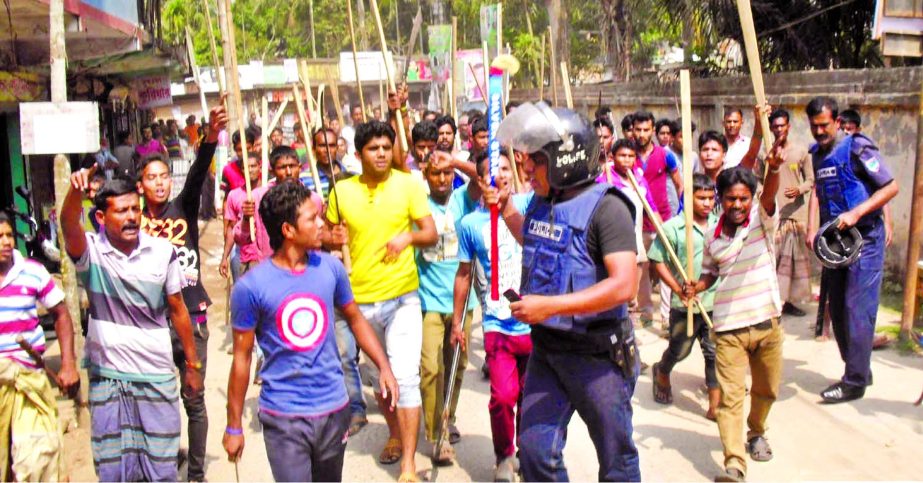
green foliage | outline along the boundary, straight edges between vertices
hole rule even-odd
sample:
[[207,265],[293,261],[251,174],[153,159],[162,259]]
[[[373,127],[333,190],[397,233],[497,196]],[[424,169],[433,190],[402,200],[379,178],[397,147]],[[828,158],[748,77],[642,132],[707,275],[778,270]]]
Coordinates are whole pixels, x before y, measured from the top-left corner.
[[[602,69],[612,69],[617,77],[647,70],[661,45],[681,46],[701,59],[698,72],[718,72],[706,63],[720,42],[729,38],[742,42],[735,1],[727,0],[562,0],[562,15],[568,26],[567,42],[556,39],[562,58],[569,59],[572,77],[578,80]],[[751,0],[765,70],[771,71],[834,67],[851,68],[879,65],[876,44],[869,38],[874,1],[854,0],[844,7],[841,0]],[[345,0],[234,0],[233,9],[239,61],[280,59],[287,57],[311,57],[315,48],[317,57],[333,58],[350,49]],[[404,53],[418,5],[423,13],[423,38],[425,46],[427,25],[441,22],[450,23],[453,15],[458,18],[458,49],[480,48],[480,8],[498,0],[378,0],[389,50]],[[547,1],[526,0],[504,0],[503,37],[523,66],[513,82],[519,86],[533,86],[538,79],[542,34],[548,29]],[[162,14],[164,40],[182,46],[185,26],[191,29],[199,65],[212,65],[203,9],[207,3],[211,7],[214,34],[220,39],[216,0],[164,0]],[[369,50],[379,48],[379,39],[369,0],[351,0],[358,43],[367,38]],[[434,18],[437,4],[442,5],[443,19]],[[365,21],[361,22],[358,3],[364,3]],[[313,4],[314,33],[308,18]],[[616,44],[628,48],[617,54]],[[400,42],[394,24],[399,23]],[[549,53],[546,48],[546,77]]]

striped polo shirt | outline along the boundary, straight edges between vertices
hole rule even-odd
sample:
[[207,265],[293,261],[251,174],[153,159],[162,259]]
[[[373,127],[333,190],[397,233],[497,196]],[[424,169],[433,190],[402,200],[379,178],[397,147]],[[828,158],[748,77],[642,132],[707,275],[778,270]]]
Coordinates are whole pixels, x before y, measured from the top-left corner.
[[87,250],[76,263],[77,273],[85,287],[90,303],[88,332],[85,345],[85,364],[91,373],[109,378],[145,382],[167,381],[174,377],[171,336],[169,331],[167,295],[180,293],[184,279],[178,258],[171,243],[165,239],[151,237],[143,233],[139,234],[139,245],[127,255],[111,246],[103,230],[100,234],[87,233]]
[[712,320],[717,333],[751,326],[781,315],[782,303],[780,297],[775,264],[773,236],[778,223],[778,209],[772,217],[764,211],[758,199],[754,199],[749,218],[743,225],[738,227],[732,238],[721,233],[726,215],[721,215],[716,224],[710,226],[706,234],[702,273],[717,276]]
[[55,285],[54,281],[46,269],[39,263],[23,257],[19,252],[14,250],[12,267],[0,284],[0,357],[11,359],[31,368],[37,367],[32,358],[20,348],[16,340],[20,334],[40,353],[45,351],[45,336],[38,317],[37,302],[48,308],[53,307],[65,300],[63,291]]

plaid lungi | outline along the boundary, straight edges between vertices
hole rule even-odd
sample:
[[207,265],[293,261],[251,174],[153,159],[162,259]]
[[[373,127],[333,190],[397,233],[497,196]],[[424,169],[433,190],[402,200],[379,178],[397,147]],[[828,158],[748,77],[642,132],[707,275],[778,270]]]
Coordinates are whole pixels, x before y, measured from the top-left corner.
[[181,424],[178,402],[179,397],[176,378],[162,382],[135,382],[95,376],[90,379],[90,406],[92,421],[92,432],[91,439],[94,464],[100,481],[176,481],[178,452],[180,444]]

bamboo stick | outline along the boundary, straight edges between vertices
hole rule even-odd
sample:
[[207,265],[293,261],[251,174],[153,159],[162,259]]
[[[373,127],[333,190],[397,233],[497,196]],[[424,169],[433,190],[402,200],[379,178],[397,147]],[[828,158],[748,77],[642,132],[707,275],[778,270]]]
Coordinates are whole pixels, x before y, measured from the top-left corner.
[[[397,96],[397,89],[394,82],[394,78],[388,58],[387,51],[388,51],[384,32],[381,21],[377,0],[371,0],[371,7],[372,7],[379,35],[382,55],[385,66],[385,71],[387,79],[389,91],[394,92]],[[395,112],[398,135],[400,139],[400,147],[405,154],[409,151],[401,109],[399,107]]]
[[571,90],[570,81],[568,70],[566,63],[562,61],[560,65],[562,76],[562,83],[564,88],[565,94],[566,104],[567,108],[573,110],[574,106]]
[[320,179],[317,170],[316,161],[313,149],[313,137],[308,127],[303,98],[297,85],[294,85],[293,90],[296,106],[296,110],[300,121],[303,137],[304,135],[309,168],[314,182],[314,186],[319,190],[321,186]]
[[550,55],[550,65],[551,85],[553,106],[556,107],[559,105],[557,90],[557,77],[556,60],[554,38],[551,26],[549,24],[548,31],[548,35]]
[[[630,169],[627,173],[629,181],[642,203],[643,208],[654,226],[657,234],[667,252],[668,257],[683,280],[684,283],[690,280],[684,267],[666,236],[659,215],[651,207],[646,198],[642,193],[635,177]],[[696,304],[706,324],[711,328],[714,326],[708,314],[705,310],[700,300],[695,299],[694,303]]]
[[362,85],[360,78],[357,55],[357,51],[355,37],[355,33],[352,9],[352,0],[346,0],[347,7],[350,39],[353,56],[353,61],[355,72],[355,80],[361,107],[363,123],[368,121]]
[[[683,192],[684,214],[686,224],[685,233],[686,270],[687,274],[694,274],[695,268],[694,258],[695,254],[694,237],[693,190],[693,165],[692,142],[684,142],[683,155]],[[683,140],[692,139],[691,118],[691,87],[689,70],[683,69],[680,73],[681,99],[681,109]],[[694,330],[694,315],[691,304],[687,304],[687,337],[692,337]]]
[[[749,70],[757,104],[760,108],[759,112],[764,148],[767,154],[771,151],[773,143],[767,113],[763,112],[762,108],[767,102],[761,68],[760,57],[751,8],[750,0],[737,0],[737,6],[740,18]],[[764,163],[767,170],[769,163]]]
[[[243,165],[242,169],[245,180],[245,186],[247,194],[247,200],[252,202],[252,185],[247,165],[249,160],[245,130],[246,121],[243,115],[243,108],[238,75],[238,63],[235,39],[235,29],[233,21],[233,15],[230,4],[230,0],[219,0],[224,2],[226,12],[226,16],[228,37],[227,41],[231,60],[231,72],[234,73],[229,80],[232,85],[235,104],[238,115],[238,130],[240,138]],[[249,229],[251,240],[255,240],[255,221],[254,217],[249,217]]]

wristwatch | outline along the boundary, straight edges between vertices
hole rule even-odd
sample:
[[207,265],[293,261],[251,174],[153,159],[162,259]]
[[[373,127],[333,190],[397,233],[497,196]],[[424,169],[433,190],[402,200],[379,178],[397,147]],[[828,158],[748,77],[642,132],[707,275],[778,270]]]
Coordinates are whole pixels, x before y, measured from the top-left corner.
[[203,366],[201,360],[197,360],[193,361],[186,360],[186,365],[187,369],[201,370]]

